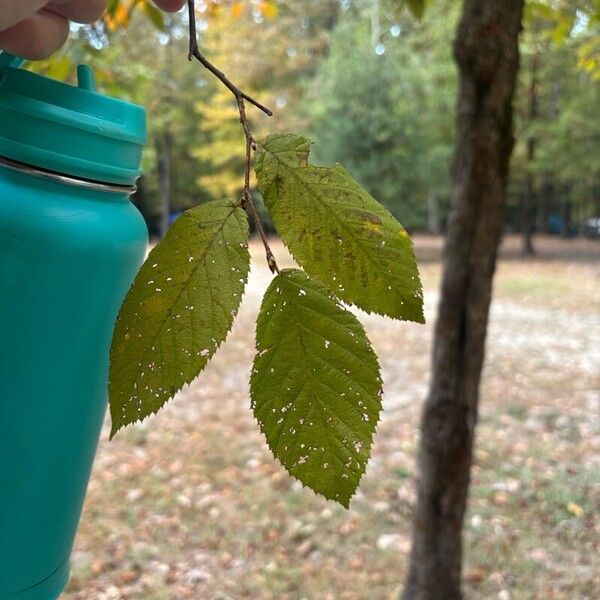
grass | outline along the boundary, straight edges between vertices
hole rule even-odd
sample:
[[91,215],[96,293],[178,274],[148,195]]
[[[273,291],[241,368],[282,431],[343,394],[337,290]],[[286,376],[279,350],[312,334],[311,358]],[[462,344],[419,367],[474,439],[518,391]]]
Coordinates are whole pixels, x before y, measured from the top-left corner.
[[[259,245],[252,245],[255,262],[244,304],[232,334],[204,374],[155,418],[126,431],[109,444],[105,426],[73,555],[73,575],[63,600],[171,599],[386,600],[396,597],[407,568],[415,487],[419,413],[427,388],[431,340],[440,274],[441,240],[417,237],[416,246],[425,285],[427,326],[393,322],[379,317],[360,315],[379,355],[384,375],[384,415],[375,439],[372,461],[349,511],[323,500],[294,482],[272,458],[249,411],[248,378],[253,352],[253,325],[261,295],[270,278]],[[518,259],[516,239],[507,239],[499,266],[489,334],[469,510],[465,522],[465,591],[468,598],[577,599],[600,597],[600,489],[599,364],[600,245],[577,241],[574,248],[552,240],[538,241],[539,257]],[[291,264],[282,247],[274,248],[281,264]]]

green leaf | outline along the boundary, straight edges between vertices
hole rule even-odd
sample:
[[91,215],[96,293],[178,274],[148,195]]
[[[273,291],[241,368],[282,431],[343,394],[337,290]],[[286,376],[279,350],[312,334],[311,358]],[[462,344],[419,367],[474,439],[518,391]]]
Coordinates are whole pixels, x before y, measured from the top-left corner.
[[405,1],[414,17],[421,21],[424,14],[426,5],[426,0],[405,0]]
[[229,332],[241,300],[249,269],[248,224],[244,211],[230,200],[219,200],[206,203],[189,210],[176,220],[163,240],[152,250],[128,293],[120,311],[113,336],[110,359],[109,397],[112,422],[111,438],[121,428],[156,412],[185,384],[190,382],[201,372]]
[[529,0],[524,7],[524,21],[530,21],[534,19],[540,18],[551,21],[555,20],[558,14],[557,10],[543,1],[537,1]]
[[106,12],[113,17],[120,3],[120,0],[108,0],[107,5]]
[[308,164],[310,142],[301,136],[290,134],[273,134],[260,143],[256,155],[255,167],[259,186],[276,229],[298,263],[308,272],[327,284],[338,297],[367,311],[423,323],[422,290],[411,241],[401,224],[380,204],[365,191],[341,166],[319,167]]
[[570,32],[572,28],[573,24],[572,20],[564,16],[558,20],[555,27],[551,32],[551,37],[556,46],[561,46],[564,42]]
[[145,2],[142,6],[142,9],[148,19],[152,22],[156,29],[160,31],[164,31],[165,27],[163,12],[153,5]]
[[253,411],[270,448],[291,475],[316,492],[347,507],[365,470],[381,408],[381,382],[377,358],[361,325],[354,315],[343,308],[327,288],[300,270],[286,268],[274,279],[265,294],[257,321],[256,344],[257,350],[250,383]]

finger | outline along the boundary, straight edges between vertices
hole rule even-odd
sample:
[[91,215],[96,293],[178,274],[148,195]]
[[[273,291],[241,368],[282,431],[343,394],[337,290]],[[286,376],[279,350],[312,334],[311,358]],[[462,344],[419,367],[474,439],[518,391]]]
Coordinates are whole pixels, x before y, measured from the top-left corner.
[[103,13],[106,6],[106,0],[53,0],[47,3],[47,9],[60,15],[69,20],[81,23],[92,23],[98,20]]
[[64,17],[43,9],[0,33],[0,48],[25,59],[37,60],[46,58],[63,45],[67,38],[69,30],[68,22]]
[[0,0],[0,32],[18,23],[27,17],[35,13],[46,4],[46,0],[23,0],[19,1],[11,0]]
[[185,5],[185,0],[154,0],[155,4],[160,8],[165,11],[170,12],[175,12],[181,9]]

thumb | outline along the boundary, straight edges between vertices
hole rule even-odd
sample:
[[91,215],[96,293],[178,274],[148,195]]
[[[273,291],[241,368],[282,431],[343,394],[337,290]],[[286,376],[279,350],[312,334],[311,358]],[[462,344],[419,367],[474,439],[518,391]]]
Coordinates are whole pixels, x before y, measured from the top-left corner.
[[15,25],[0,32],[0,48],[14,54],[30,60],[37,60],[46,58],[63,45],[68,35],[69,28],[67,19],[49,11],[41,10],[20,21]]
[[156,5],[163,10],[169,12],[175,12],[181,9],[185,3],[185,0],[154,0]]
[[22,0],[18,1],[12,0],[0,0],[0,32],[18,23],[36,12],[46,4],[47,0]]

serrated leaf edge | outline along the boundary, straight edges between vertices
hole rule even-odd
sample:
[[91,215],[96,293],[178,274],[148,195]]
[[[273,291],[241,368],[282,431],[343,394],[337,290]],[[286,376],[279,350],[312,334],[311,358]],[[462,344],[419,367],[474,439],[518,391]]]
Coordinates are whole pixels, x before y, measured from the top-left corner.
[[[171,396],[157,408],[142,417],[125,423],[120,423],[115,429],[114,424],[115,422],[111,413],[111,429],[108,440],[112,440],[119,431],[131,425],[142,423],[147,419],[160,413],[183,389],[187,387],[203,372],[214,357],[221,346],[227,339],[233,327],[243,300],[245,293],[251,266],[251,257],[248,249],[248,268],[245,272],[244,277],[243,288],[240,296],[240,300],[232,316],[231,323],[223,339],[214,346],[214,350],[207,357],[206,362],[199,372],[187,381],[185,379],[181,386],[176,389],[175,393]],[[240,206],[241,205],[232,202],[232,210],[224,220],[224,224]],[[158,247],[158,243],[148,254],[144,262],[150,261],[153,252]],[[212,240],[204,253],[205,255],[214,242]],[[191,273],[196,273],[197,265]],[[224,226],[219,229],[219,233],[225,227]],[[132,282],[130,289],[134,286]],[[180,292],[179,298],[183,292]]]
[[[374,358],[378,373],[377,376],[380,387],[378,395],[380,406],[374,426],[373,430],[369,435],[367,447],[369,458],[365,461],[364,465],[360,464],[360,470],[357,471],[358,475],[356,486],[348,498],[347,504],[339,499],[329,497],[321,493],[314,490],[295,475],[289,471],[286,466],[276,455],[268,440],[265,428],[255,415],[252,405],[255,401],[252,394],[252,384],[255,374],[255,361],[258,355],[258,341],[255,336],[255,345],[256,353],[252,364],[250,376],[250,409],[254,419],[257,423],[267,446],[273,458],[291,478],[297,481],[305,488],[311,491],[316,497],[320,497],[340,505],[348,509],[352,499],[356,494],[372,457],[372,450],[375,436],[382,419],[383,405],[382,401],[383,395],[383,381],[381,375],[381,368],[378,357],[362,323],[358,319],[356,315],[352,315],[360,326],[367,341]],[[327,290],[331,299],[343,310],[351,313],[327,286],[316,277],[310,274],[310,278],[314,279]],[[303,269],[282,269],[282,273],[289,271],[297,270],[304,271]]]
[[[426,324],[424,313],[424,294],[423,287],[414,250],[414,241],[407,235],[410,246],[411,256],[414,261],[416,269],[416,276],[421,296],[420,316],[421,320],[400,317],[376,310],[365,308],[355,301],[348,301],[348,304],[356,307],[368,315],[375,314],[400,321],[413,322],[421,324]],[[275,153],[269,151],[264,144],[270,139],[276,136],[281,137],[296,137],[296,134],[285,134],[281,136],[278,134],[272,134],[256,144],[264,154],[268,153],[281,164],[285,166],[285,161],[281,160]],[[328,205],[320,200],[320,195],[315,193],[321,204],[325,208],[332,214],[336,221],[347,231],[351,232],[346,225]],[[352,177],[344,167],[338,163],[328,167],[324,167],[308,163],[305,165],[319,170],[337,168],[342,169],[354,181]],[[286,242],[282,236],[279,236],[282,242],[294,259],[297,264],[301,265],[303,262]],[[318,279],[318,276],[302,265],[302,269],[312,277]],[[293,169],[288,169],[298,181],[302,182],[295,173]],[[363,251],[363,254],[369,258],[369,254]],[[308,144],[312,145],[313,141],[307,140]],[[258,172],[256,174],[257,183],[259,181]],[[255,172],[258,168],[258,164],[255,164]],[[399,224],[403,231],[406,232],[403,226]],[[362,244],[358,243],[359,246],[362,250]],[[265,209],[269,210],[265,202]],[[373,198],[376,203],[378,201]]]

